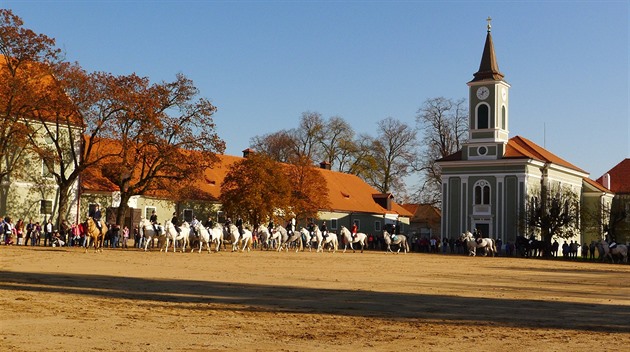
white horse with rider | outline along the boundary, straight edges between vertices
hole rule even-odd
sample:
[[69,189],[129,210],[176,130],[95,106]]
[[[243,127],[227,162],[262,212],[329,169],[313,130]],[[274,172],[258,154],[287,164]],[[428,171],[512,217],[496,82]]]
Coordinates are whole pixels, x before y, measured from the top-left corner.
[[336,234],[328,231],[326,236],[324,236],[321,230],[315,225],[314,231],[314,235],[317,240],[317,248],[316,252],[323,252],[323,250],[326,245],[330,245],[329,250],[333,249],[333,253],[338,250],[338,238]]
[[[233,224],[231,224],[223,229],[225,233],[226,231],[229,236],[232,246],[232,252],[241,250],[239,251],[243,252],[246,248],[249,253],[253,236],[251,231],[243,227],[243,234],[241,235],[237,226]],[[242,242],[242,249],[238,248]]]
[[402,248],[404,254],[410,251],[409,244],[405,235],[401,234],[390,234],[387,230],[383,230],[383,238],[387,247],[386,252],[393,253],[391,246],[393,245],[397,245],[398,249],[395,253],[399,253]]
[[489,253],[494,257],[497,252],[496,244],[494,239],[488,238],[481,238],[475,239],[473,234],[469,230],[460,235],[460,240],[466,243],[467,248],[470,256],[476,256],[476,248],[482,248],[485,250],[484,255],[485,257]]
[[[196,233],[199,238],[199,253],[201,253],[204,243],[207,247],[208,253],[212,252],[211,251],[211,248],[212,238],[210,233],[206,227],[201,224],[201,222],[197,222],[193,227]],[[195,251],[194,250],[191,245],[191,252]]]
[[269,249],[270,244],[270,240],[271,234],[269,230],[266,226],[261,224],[254,229],[253,234],[257,239],[260,245],[261,250],[265,249]]
[[144,245],[144,251],[147,251],[149,246],[154,238],[158,237],[162,232],[162,228],[160,225],[151,223],[148,219],[142,218],[140,221],[138,226],[139,230],[139,236],[144,239],[145,244]]
[[303,226],[299,231],[302,237],[303,247],[308,247],[311,252],[313,247],[317,248],[317,237],[305,228]]
[[345,226],[341,226],[341,233],[344,238],[344,248],[343,253],[345,253],[349,243],[351,249],[355,252],[353,244],[358,243],[361,245],[361,253],[363,253],[364,248],[367,247],[367,235],[364,233],[356,233],[353,237],[353,235]]
[[183,253],[186,249],[186,248],[189,243],[190,230],[190,226],[187,222],[183,222],[180,228],[180,232],[177,231],[174,225],[171,221],[167,220],[165,224],[165,230],[166,240],[165,251],[168,252],[168,248],[171,241],[173,245],[173,252],[177,251],[176,250],[178,241],[183,241],[182,248]]
[[602,260],[605,260],[608,256],[611,260],[611,262],[614,262],[614,256],[620,256],[623,263],[628,263],[628,246],[621,244],[617,244],[611,249],[612,242],[610,245],[606,240],[602,239],[600,242],[600,245],[603,250],[604,256],[603,254]]
[[288,252],[290,243],[296,243],[296,253],[303,248],[301,233],[294,231],[290,234],[283,226],[279,225],[273,229],[272,233],[276,234],[280,233],[280,241],[277,249],[279,252],[284,248]]

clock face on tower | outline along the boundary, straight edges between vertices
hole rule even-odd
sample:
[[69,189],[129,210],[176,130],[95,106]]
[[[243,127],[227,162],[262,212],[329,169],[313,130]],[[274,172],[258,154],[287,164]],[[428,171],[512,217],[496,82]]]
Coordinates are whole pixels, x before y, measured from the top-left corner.
[[507,91],[505,87],[503,87],[501,91],[503,100],[505,101],[507,97]]
[[486,87],[481,87],[477,89],[476,95],[478,99],[483,100],[487,99],[490,93],[488,88]]

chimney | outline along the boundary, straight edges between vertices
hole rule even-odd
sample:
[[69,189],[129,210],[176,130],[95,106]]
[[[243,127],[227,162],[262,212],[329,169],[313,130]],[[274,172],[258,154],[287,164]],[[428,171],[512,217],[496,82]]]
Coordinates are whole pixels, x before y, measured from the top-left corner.
[[324,161],[320,163],[320,167],[321,169],[330,170],[331,168],[331,164],[329,162],[325,161]]
[[251,154],[255,152],[256,151],[250,148],[248,148],[242,151],[243,155],[243,158],[246,158]]
[[608,189],[610,189],[611,185],[611,178],[609,174],[607,173],[603,176],[602,180],[603,186]]

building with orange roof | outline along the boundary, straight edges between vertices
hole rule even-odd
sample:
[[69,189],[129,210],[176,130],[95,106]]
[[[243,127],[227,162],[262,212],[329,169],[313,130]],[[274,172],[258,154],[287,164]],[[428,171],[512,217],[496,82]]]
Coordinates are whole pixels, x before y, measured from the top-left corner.
[[[329,200],[329,208],[319,210],[317,222],[326,221],[329,230],[338,231],[342,225],[348,228],[356,222],[361,232],[372,233],[380,232],[386,224],[398,223],[403,231],[407,230],[412,214],[394,201],[392,194],[382,194],[355,175],[331,171],[324,162],[315,171],[320,172],[326,182],[326,190]],[[185,195],[171,196],[166,189],[153,190],[144,195],[132,197],[129,202],[130,211],[125,220],[126,225],[136,225],[141,217],[149,218],[154,210],[160,222],[170,218],[173,212],[180,214],[184,220],[189,221],[194,217],[203,222],[209,218],[215,221],[224,222],[226,216],[221,209],[220,198],[220,187],[232,165],[242,160],[254,151],[250,149],[245,149],[242,157],[226,155],[217,155],[218,161],[211,167],[206,169],[202,178],[194,180],[191,190]],[[90,208],[97,204],[104,208],[112,209],[119,206],[117,187],[106,179],[98,169],[92,169],[81,178],[81,211],[87,215]],[[113,210],[108,210],[107,214],[110,218],[115,214]]]
[[596,180],[596,185],[614,192],[615,196],[610,207],[606,210],[610,216],[609,229],[609,234],[616,241],[620,243],[630,243],[630,158],[626,158],[620,162],[603,175]]
[[509,91],[511,87],[504,79],[504,74],[499,71],[489,24],[479,69],[469,83],[469,138],[460,151],[436,161],[442,170],[442,220],[441,227],[444,237],[455,238],[463,232],[478,229],[484,237],[500,239],[504,242],[514,242],[517,236],[536,234],[537,229],[528,227],[526,221],[528,201],[540,193],[543,185],[550,189],[555,186],[571,190],[580,201],[580,215],[579,228],[574,229],[577,234],[573,239],[581,243],[602,237],[605,221],[599,216],[612,199],[613,193],[590,179],[588,172],[554,154],[524,137],[519,136],[509,137]]
[[435,236],[440,237],[442,233],[441,228],[441,210],[438,208],[430,204],[402,204],[401,206],[414,215],[411,217],[409,228],[411,233],[428,238]]

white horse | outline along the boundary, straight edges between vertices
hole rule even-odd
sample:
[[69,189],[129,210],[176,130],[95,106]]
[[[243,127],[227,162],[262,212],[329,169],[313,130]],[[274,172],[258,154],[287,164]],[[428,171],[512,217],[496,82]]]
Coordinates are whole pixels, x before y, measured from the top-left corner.
[[264,248],[269,249],[269,247],[270,239],[271,235],[268,228],[264,225],[260,224],[257,228],[255,228],[253,233],[255,234],[258,239],[259,243],[261,243],[260,249],[263,250]]
[[146,218],[142,218],[139,223],[138,228],[139,226],[139,234],[141,238],[144,238],[145,243],[144,247],[144,251],[147,251],[149,246],[155,237],[159,236],[159,234],[162,230],[161,225],[155,225],[156,228],[158,228],[158,232],[156,233],[155,229],[152,223]]
[[[199,253],[201,253],[204,243],[206,244],[208,252],[209,254],[211,251],[211,244],[212,240],[211,235],[206,227],[204,227],[199,221],[197,224],[193,226],[199,238]],[[194,250],[191,245],[191,252],[195,251]]]
[[[338,239],[335,233],[328,232],[327,236],[325,238],[321,231],[318,227],[315,227],[314,234],[317,240],[317,252],[323,251],[323,248],[328,244],[332,245],[333,253],[337,251],[338,247]],[[329,252],[331,249],[329,247]]]
[[166,240],[165,251],[168,252],[168,248],[170,244],[169,241],[172,241],[173,245],[173,252],[176,252],[177,241],[183,240],[183,245],[182,252],[184,252],[189,242],[190,228],[189,224],[184,221],[180,227],[180,233],[177,233],[175,227],[172,222],[167,220],[165,224],[165,230]]
[[628,262],[628,247],[623,244],[617,244],[617,246],[611,249],[609,245],[605,240],[600,240],[600,244],[604,252],[603,260],[610,256],[611,262],[615,263],[614,262],[613,255],[621,255],[623,264]]
[[314,246],[315,245],[312,244],[317,243],[317,238],[316,236],[311,234],[307,229],[302,227],[299,231],[302,237],[303,242],[303,246],[309,248],[310,252]]
[[242,249],[240,249],[241,252],[247,248],[248,253],[250,251],[250,247],[252,240],[252,232],[247,229],[243,229],[243,235],[241,236],[239,231],[237,227],[232,223],[225,231],[227,231],[230,237],[232,244],[232,251],[239,251],[239,247],[240,243],[244,244],[243,245]]
[[211,243],[215,243],[215,251],[218,252],[220,251],[220,248],[224,239],[224,234],[223,227],[220,223],[215,223],[213,227],[209,229],[207,228],[208,231],[210,235],[210,239]]
[[364,249],[367,245],[367,235],[363,233],[357,233],[353,239],[351,232],[344,226],[341,226],[341,233],[344,237],[345,241],[344,242],[344,248],[343,253],[345,253],[349,243],[351,249],[355,252],[355,250],[353,247],[353,243],[359,243],[361,246],[361,252],[362,254]]
[[460,240],[466,243],[467,248],[469,252],[469,256],[476,256],[476,248],[485,248],[484,256],[487,255],[488,250],[493,257],[494,257],[497,252],[496,245],[494,239],[488,238],[480,238],[479,241],[476,240],[471,232],[467,231],[460,235]]
[[276,233],[280,233],[280,240],[277,251],[281,251],[284,247],[288,253],[289,248],[289,244],[297,241],[296,252],[303,248],[301,236],[300,232],[294,232],[289,236],[288,231],[284,227],[279,225],[279,226],[275,227],[272,232]]
[[391,238],[393,237],[388,231],[384,230],[383,233],[383,238],[387,246],[387,252],[394,253],[391,249],[391,245],[398,245],[398,249],[396,253],[399,253],[402,248],[405,254],[410,251],[409,245],[406,236],[401,234],[394,235],[396,238]]

